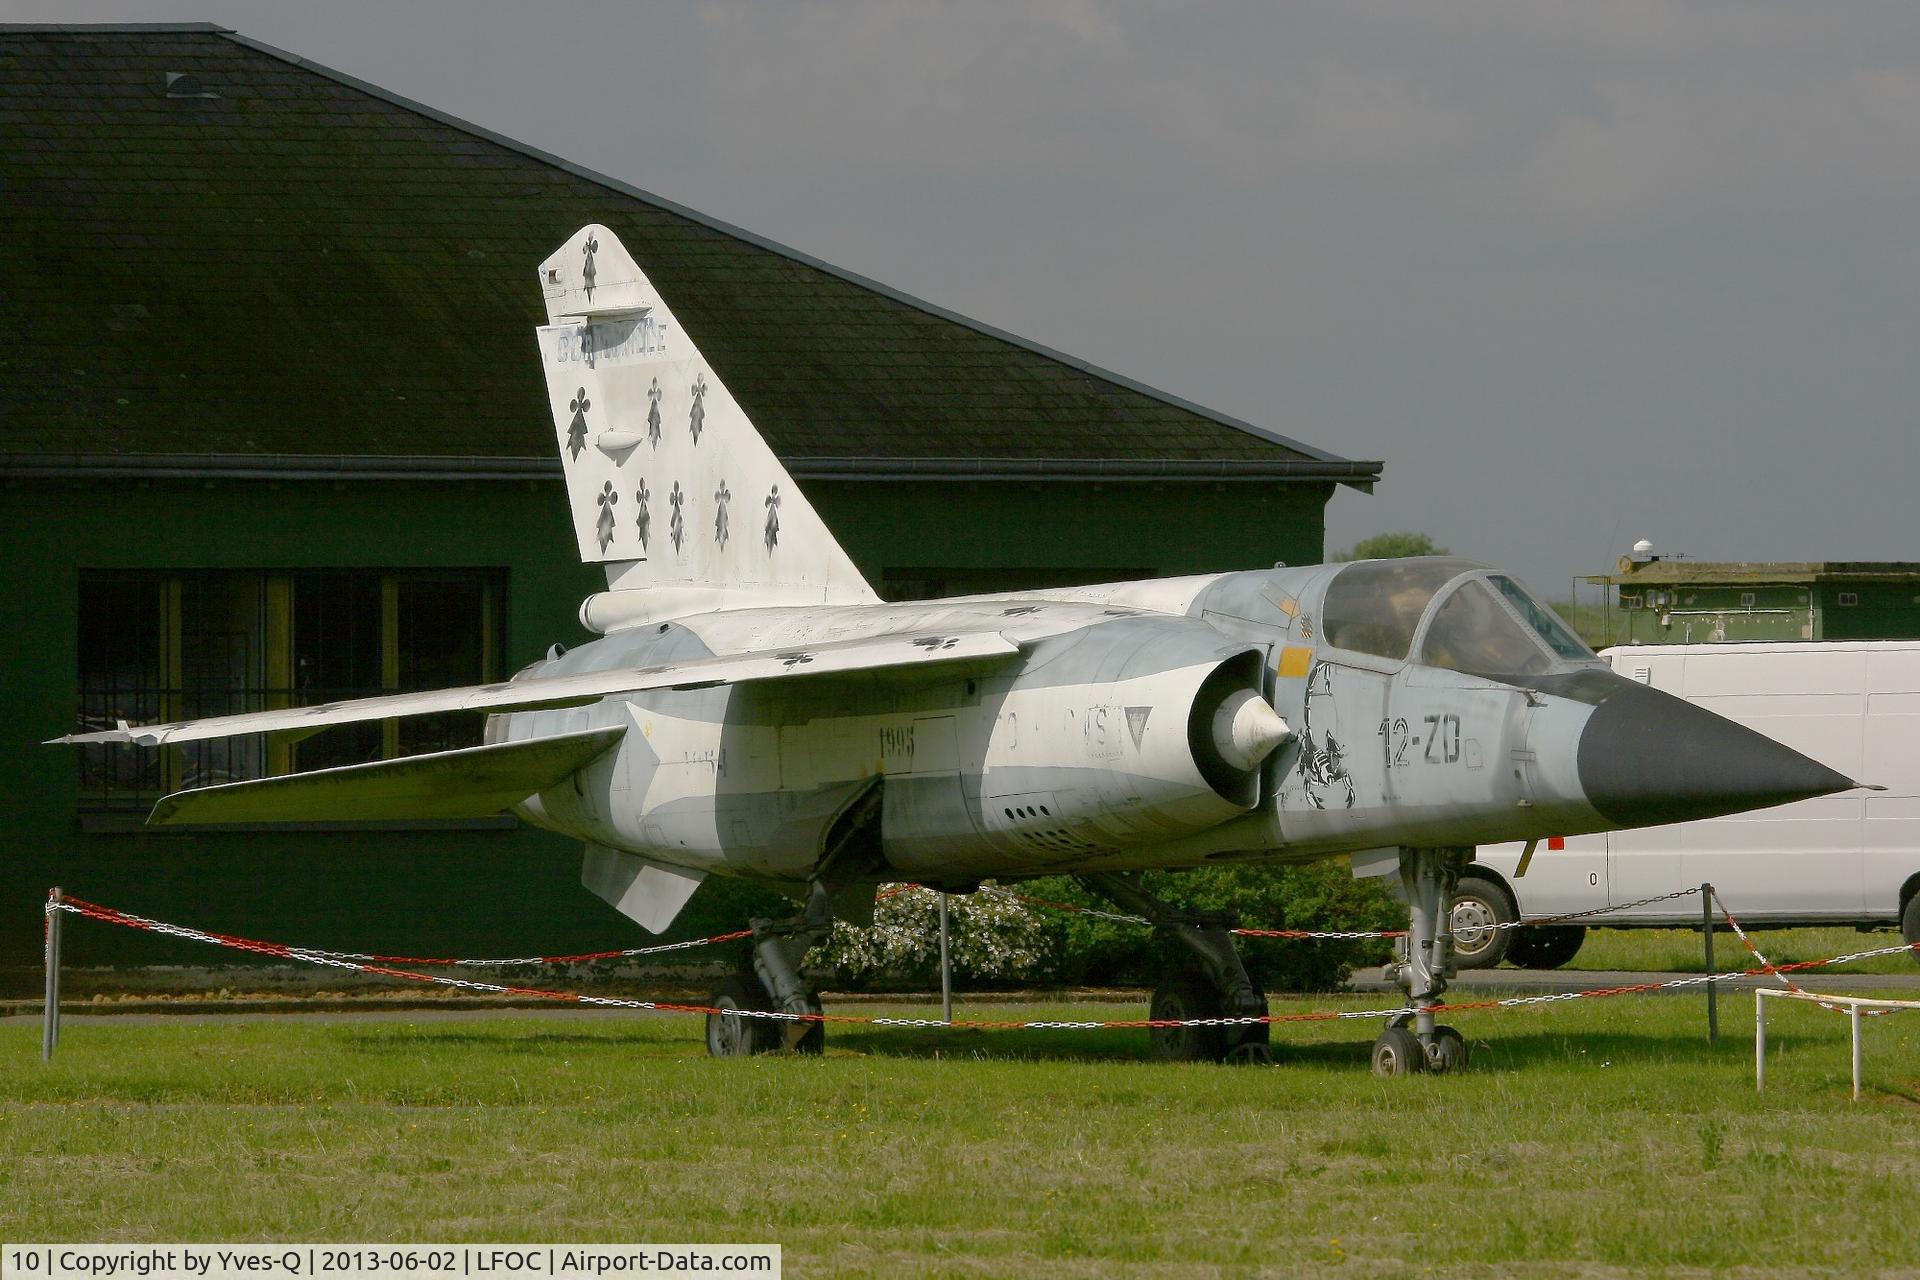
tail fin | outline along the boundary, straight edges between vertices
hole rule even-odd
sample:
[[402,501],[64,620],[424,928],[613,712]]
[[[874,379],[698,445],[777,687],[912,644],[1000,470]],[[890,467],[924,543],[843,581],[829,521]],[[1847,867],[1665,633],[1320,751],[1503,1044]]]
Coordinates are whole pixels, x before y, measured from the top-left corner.
[[589,224],[539,268],[550,322],[537,332],[582,561],[605,564],[614,591],[669,587],[697,608],[745,604],[872,602],[876,596],[617,238],[606,227]]

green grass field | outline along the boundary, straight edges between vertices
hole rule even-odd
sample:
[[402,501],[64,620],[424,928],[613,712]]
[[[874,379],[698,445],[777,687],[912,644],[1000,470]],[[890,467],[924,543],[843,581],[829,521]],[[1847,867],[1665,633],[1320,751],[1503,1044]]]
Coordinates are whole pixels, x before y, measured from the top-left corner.
[[[1637,970],[1705,972],[1702,939],[1697,929],[1617,929],[1591,928],[1579,952],[1564,968],[1578,970]],[[1767,959],[1776,964],[1833,957],[1900,944],[1902,937],[1896,929],[1867,932],[1838,927],[1759,930],[1748,931]],[[1715,930],[1715,968],[1724,971],[1757,967],[1740,941],[1731,931]],[[1845,972],[1883,974],[1920,974],[1920,967],[1910,955],[1890,955],[1848,965]]]
[[[1804,1007],[1769,1010],[1776,1047],[1766,1096],[1752,1090],[1751,999],[1724,999],[1722,1044],[1707,1048],[1699,999],[1637,997],[1457,1016],[1477,1055],[1467,1073],[1382,1082],[1366,1073],[1373,1022],[1282,1024],[1274,1032],[1283,1065],[1267,1070],[1148,1064],[1142,1032],[947,1032],[834,1026],[825,1059],[705,1060],[695,1017],[485,1017],[472,1020],[104,1019],[69,1023],[57,1062],[40,1064],[36,1024],[0,1024],[0,1239],[632,1240],[781,1242],[791,1275],[1206,1275],[1229,1269],[1291,1274],[1627,1275],[1662,1269],[1914,1274],[1920,1171],[1920,1014],[1876,1020],[1869,1028],[1866,1100],[1847,1101],[1846,1019]],[[1058,1016],[1080,1011],[967,1005],[972,1016]],[[1092,1016],[1138,1016],[1109,1004]]]

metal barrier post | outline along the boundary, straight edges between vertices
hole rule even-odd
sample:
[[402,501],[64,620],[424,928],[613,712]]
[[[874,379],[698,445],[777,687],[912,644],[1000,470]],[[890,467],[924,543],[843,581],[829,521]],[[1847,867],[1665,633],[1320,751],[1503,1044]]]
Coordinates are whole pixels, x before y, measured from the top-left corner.
[[1858,1101],[1861,1095],[1862,1069],[1861,1006],[1856,1003],[1848,1005],[1852,1045],[1852,1100]]
[[50,1061],[58,1044],[62,921],[65,912],[57,908],[63,899],[60,887],[54,887],[49,894],[44,933],[45,992],[44,996],[42,1061]]
[[[1714,925],[1712,916],[1713,886],[1709,883],[1702,883],[1701,888],[1703,937],[1705,970],[1708,975],[1715,974],[1714,947],[1713,943]],[[1710,1046],[1717,1043],[1717,1001],[1716,984],[1710,976],[1706,984],[1709,1038]]]
[[939,899],[939,935],[943,1021],[951,1022],[953,1017],[952,1008],[952,993],[949,939],[949,895],[942,890]]
[[1763,989],[1755,988],[1755,1055],[1756,1093],[1764,1092],[1765,1080],[1765,1048],[1766,1044],[1765,1025],[1765,993]]

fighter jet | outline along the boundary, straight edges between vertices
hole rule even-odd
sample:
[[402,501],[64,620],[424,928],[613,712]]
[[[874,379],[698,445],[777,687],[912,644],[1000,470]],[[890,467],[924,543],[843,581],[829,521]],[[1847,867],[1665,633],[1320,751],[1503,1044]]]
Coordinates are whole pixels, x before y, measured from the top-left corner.
[[585,843],[583,884],[647,930],[665,930],[705,876],[736,876],[777,887],[797,903],[790,917],[752,921],[751,965],[712,994],[706,1045],[716,1057],[822,1048],[821,1003],[800,962],[837,919],[869,923],[879,884],[909,880],[964,893],[982,883],[1068,873],[1179,941],[1190,958],[1153,991],[1151,1018],[1189,1024],[1154,1029],[1150,1047],[1161,1059],[1265,1060],[1268,1004],[1236,954],[1227,918],[1180,912],[1143,889],[1139,872],[1233,862],[1296,863],[1342,856],[1396,870],[1412,914],[1400,975],[1415,1013],[1389,1024],[1373,1045],[1374,1070],[1390,1075],[1460,1067],[1466,1044],[1433,1014],[1453,972],[1448,919],[1457,878],[1477,845],[1703,818],[1843,790],[1854,782],[1750,730],[1615,674],[1511,575],[1460,559],[1427,558],[1286,567],[909,603],[880,601],[612,231],[584,227],[538,268],[549,322],[536,331],[580,557],[605,567],[608,587],[584,600],[579,618],[599,639],[548,654],[503,683],[67,735],[58,742],[165,745],[240,734],[305,735],[341,725],[466,710],[487,713],[482,746],[169,794],[150,815],[151,824],[470,817],[508,813]]

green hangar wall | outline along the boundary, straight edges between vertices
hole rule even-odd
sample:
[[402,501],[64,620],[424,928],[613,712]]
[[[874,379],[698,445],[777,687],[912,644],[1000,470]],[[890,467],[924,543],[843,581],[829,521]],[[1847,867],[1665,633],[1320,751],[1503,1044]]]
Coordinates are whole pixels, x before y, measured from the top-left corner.
[[[1318,560],[1334,486],[1371,487],[1381,464],[1344,459],[1026,342],[217,27],[1,27],[0,318],[15,337],[0,362],[0,586],[11,606],[0,700],[0,781],[14,805],[0,864],[0,965],[32,962],[47,888],[228,932],[348,949],[402,946],[446,953],[629,945],[633,928],[578,885],[578,848],[512,821],[157,833],[139,819],[167,789],[451,745],[478,728],[453,721],[163,753],[39,746],[78,725],[215,713],[504,676],[583,633],[575,610],[605,579],[577,562],[532,333],[543,311],[533,268],[580,224],[598,220],[617,232],[869,578],[891,599]],[[186,944],[94,930],[81,963],[208,960]],[[692,909],[682,931],[717,924]]]
[[1757,641],[1828,641],[1920,638],[1920,564],[1909,562],[1723,562],[1623,559],[1615,574],[1588,577],[1590,583],[1615,589],[1607,615],[1607,637],[1610,643],[1711,643]]

